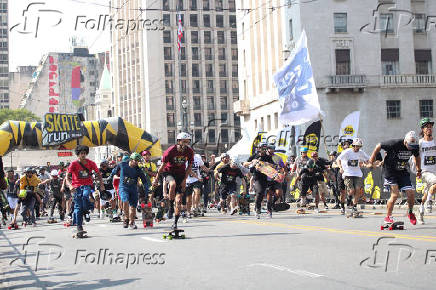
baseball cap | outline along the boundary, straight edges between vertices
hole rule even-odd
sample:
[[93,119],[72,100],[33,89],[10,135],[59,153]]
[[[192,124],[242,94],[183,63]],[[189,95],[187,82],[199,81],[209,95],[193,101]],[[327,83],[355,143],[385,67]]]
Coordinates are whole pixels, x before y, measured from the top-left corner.
[[406,141],[408,145],[413,146],[418,146],[418,139],[415,131],[409,131],[405,136],[404,140]]

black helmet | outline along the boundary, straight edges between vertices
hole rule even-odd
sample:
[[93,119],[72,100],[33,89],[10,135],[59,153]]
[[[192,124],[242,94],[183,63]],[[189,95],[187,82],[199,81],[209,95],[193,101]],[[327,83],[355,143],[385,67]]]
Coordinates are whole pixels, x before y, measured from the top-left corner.
[[89,147],[84,145],[78,145],[75,149],[75,153],[77,156],[81,153],[79,152],[83,152],[83,151],[87,153],[85,154],[89,154]]
[[107,167],[108,165],[108,161],[104,160],[100,163],[100,167],[102,167],[106,165]]
[[312,159],[311,159],[307,162],[306,167],[308,168],[312,168],[312,170],[315,166],[315,161]]
[[30,167],[26,167],[28,168],[25,168],[23,172],[26,173],[32,172],[33,174],[33,169]]

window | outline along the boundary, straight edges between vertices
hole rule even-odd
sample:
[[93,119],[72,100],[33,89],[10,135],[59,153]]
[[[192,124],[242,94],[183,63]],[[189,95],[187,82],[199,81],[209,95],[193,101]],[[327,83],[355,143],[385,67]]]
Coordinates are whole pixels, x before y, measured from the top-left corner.
[[203,26],[208,27],[210,27],[210,15],[203,15]]
[[227,96],[221,96],[220,99],[220,106],[221,110],[227,110],[228,108]]
[[224,60],[226,59],[225,48],[218,48],[218,59],[220,60]]
[[194,125],[198,127],[201,126],[202,126],[201,117],[201,113],[194,113]]
[[237,44],[237,33],[235,31],[231,31],[231,44]]
[[226,64],[220,64],[219,67],[219,76],[222,77],[226,77],[227,75],[226,68]]
[[163,14],[163,19],[162,17],[163,25],[166,26],[171,26],[171,21],[170,14]]
[[231,12],[235,12],[236,10],[235,1],[233,0],[229,0],[228,4],[229,6],[229,11]]
[[222,11],[223,9],[223,1],[221,0],[215,0],[215,7],[216,11]]
[[274,123],[276,130],[278,127],[278,113],[274,113]]
[[220,93],[227,93],[227,80],[220,80]]
[[221,142],[224,143],[228,143],[229,141],[228,129],[223,129],[222,127],[221,132]]
[[199,58],[198,47],[192,47],[192,59],[194,60],[198,60]]
[[198,80],[194,80],[192,81],[193,87],[193,93],[200,93],[200,81]]
[[199,96],[193,96],[193,110],[201,110],[201,97]]
[[173,113],[167,113],[167,127],[175,127],[175,114]]
[[166,43],[171,43],[171,32],[169,31],[163,31],[163,42]]
[[348,49],[336,49],[335,53],[336,57],[336,75],[349,75],[351,74],[350,69],[350,50]]
[[232,77],[238,77],[238,65],[234,65],[236,64],[232,65]]
[[166,109],[169,110],[174,110],[175,106],[174,108],[174,97],[172,96],[166,96]]
[[206,11],[210,9],[210,7],[209,0],[203,0],[203,10],[207,10]]
[[433,118],[433,100],[421,100],[419,101],[420,113],[420,118],[426,118],[424,117]]
[[424,14],[415,14],[414,17],[414,32],[417,33],[425,33],[426,19],[426,15]]
[[168,144],[174,144],[176,140],[175,140],[176,138],[175,131],[168,131]]
[[172,77],[173,75],[173,68],[172,64],[166,63],[164,64],[165,76],[168,77]]
[[415,54],[416,72],[417,75],[427,75],[432,73],[432,63],[431,50],[415,50]]
[[178,10],[183,11],[184,9],[184,5],[183,0],[178,0],[177,9]]
[[191,31],[191,43],[198,43],[199,41],[198,35],[198,31]]
[[224,31],[217,31],[217,40],[218,44],[225,44],[225,36]]
[[224,27],[224,24],[223,15],[216,15],[216,27]]
[[205,60],[213,60],[212,48],[204,48],[205,58]]
[[187,73],[186,64],[182,63],[179,68],[180,70],[180,77],[186,77],[187,75]]
[[381,52],[382,73],[384,75],[394,75],[399,74],[399,49],[382,49]]
[[213,112],[209,112],[208,115],[208,125],[211,126],[215,126],[215,122],[216,118],[215,117],[215,113]]
[[347,13],[334,13],[334,32],[337,33],[343,33],[347,32]]
[[267,115],[267,131],[270,131],[271,129],[271,115]]
[[207,80],[207,92],[209,93],[213,93],[215,92],[214,87],[214,81],[212,80]]
[[400,116],[401,109],[400,104],[401,104],[400,100],[388,100],[386,101],[387,113],[387,119],[399,119],[401,115]]
[[393,25],[393,14],[391,13],[380,14],[380,30],[383,32],[389,33],[393,33],[394,32]]
[[164,11],[169,11],[169,0],[163,0],[163,6],[162,6]]
[[190,0],[190,9],[194,11],[197,10],[197,0]]
[[229,24],[231,28],[236,28],[236,16],[234,15],[230,15],[229,18]]
[[198,77],[200,76],[199,65],[200,64],[194,64],[196,63],[192,64],[192,77]]
[[223,123],[227,123],[228,117],[227,119],[228,114],[226,112],[222,112],[224,113],[221,113],[221,122]]
[[185,94],[187,90],[187,81],[185,80],[180,80],[180,92]]
[[232,60],[238,60],[238,49],[236,48],[232,48]]
[[190,25],[193,27],[197,27],[198,25],[197,14],[191,14],[190,17]]
[[236,114],[234,114],[234,123],[235,127],[237,127],[241,125],[240,117]]
[[205,65],[206,71],[206,77],[213,77],[213,64],[207,64]]
[[186,60],[186,52],[185,47],[181,47],[180,50],[180,59],[182,60]]
[[204,42],[205,44],[209,44],[212,43],[211,31],[204,31]]
[[172,60],[172,48],[170,47],[164,47],[164,60]]
[[208,143],[214,143],[216,142],[215,137],[215,129],[213,129],[209,128],[208,131]]
[[293,35],[293,22],[291,18],[289,21],[289,40],[293,40],[294,36]]
[[166,93],[173,93],[173,81],[171,80],[167,80],[166,79],[165,84]]
[[202,143],[202,131],[201,129],[197,129],[194,131],[195,141],[195,142],[200,143]]
[[214,96],[208,96],[207,99],[207,109],[210,110],[215,110],[215,103]]
[[180,19],[183,27],[185,25],[184,20],[184,14],[179,14],[175,14],[175,22],[178,27],[179,23],[179,15],[180,15]]
[[232,92],[235,93],[239,93],[239,85],[237,80],[233,80],[232,83]]

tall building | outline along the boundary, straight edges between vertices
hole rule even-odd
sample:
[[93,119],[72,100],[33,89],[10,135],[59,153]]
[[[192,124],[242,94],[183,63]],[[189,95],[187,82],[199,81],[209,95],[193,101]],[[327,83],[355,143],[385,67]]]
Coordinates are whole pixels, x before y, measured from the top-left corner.
[[[239,1],[237,8],[254,9],[245,17],[243,11],[236,19],[242,19],[237,28],[245,27],[245,34],[238,33],[241,57],[239,61],[240,67],[241,100],[235,103],[235,112],[244,117],[243,126],[263,130],[283,126],[276,121],[280,108],[277,98],[277,89],[272,87],[272,77],[279,66],[270,66],[278,61],[266,46],[277,40],[266,41],[274,35],[271,30],[275,24],[279,25],[278,43],[274,46],[276,53],[281,54],[276,50],[282,50],[282,61],[294,47],[304,28],[308,38],[308,46],[321,108],[327,114],[323,119],[324,135],[330,135],[327,149],[333,150],[337,142],[341,121],[352,111],[360,110],[360,124],[358,134],[364,141],[364,149],[370,151],[378,142],[391,138],[400,138],[409,130],[418,130],[418,120],[423,117],[433,117],[436,94],[436,82],[434,61],[436,57],[436,27],[431,15],[436,15],[436,1],[428,0],[405,0],[387,1],[372,0],[362,1],[342,1],[328,0],[297,3],[278,1],[269,1],[263,8],[257,9],[251,1]],[[265,88],[272,88],[265,97]],[[321,144],[322,151],[326,148]]]
[[[240,124],[239,117],[233,114],[232,102],[238,99],[239,92],[238,75],[238,58],[236,28],[236,15],[235,2],[231,0],[184,0],[172,1],[168,0],[150,1],[133,0],[129,1],[111,0],[111,6],[123,9],[113,9],[111,15],[114,24],[126,19],[134,19],[143,24],[141,29],[137,28],[127,34],[125,30],[113,29],[112,36],[112,63],[114,80],[115,114],[120,116],[160,138],[164,147],[174,143],[177,132],[185,128],[194,134],[194,142],[198,142],[195,148],[201,151],[206,147],[208,152],[215,151],[218,145],[223,150],[240,138]],[[179,14],[183,32],[180,50],[177,43],[178,38]]]
[[8,0],[0,0],[0,108],[9,108],[10,104],[9,99],[9,45],[8,22]]
[[36,70],[37,66],[19,66],[16,71],[9,73],[9,87],[10,93],[9,97],[10,99],[10,103],[9,108],[13,110],[18,109],[22,99],[25,94],[32,79],[33,75]]

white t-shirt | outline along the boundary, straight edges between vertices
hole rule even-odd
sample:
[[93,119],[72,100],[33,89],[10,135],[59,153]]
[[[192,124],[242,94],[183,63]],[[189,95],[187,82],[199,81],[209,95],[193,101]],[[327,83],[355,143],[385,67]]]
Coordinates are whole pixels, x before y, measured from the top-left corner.
[[364,151],[360,150],[358,152],[354,152],[352,148],[348,148],[341,153],[338,158],[341,162],[341,165],[344,171],[343,175],[342,173],[343,178],[348,177],[362,177],[363,175],[359,165],[360,162],[364,162],[369,160],[369,157]]
[[420,139],[419,142],[419,151],[421,159],[421,168],[423,172],[429,172],[436,173],[436,143],[434,139],[431,141],[425,141],[424,139]]
[[[200,155],[199,154],[195,154],[194,157],[194,161],[192,167],[192,172],[197,174],[198,177],[200,177],[200,169],[204,164]],[[192,176],[188,176],[186,182],[187,184],[191,184],[199,180],[199,179]]]

